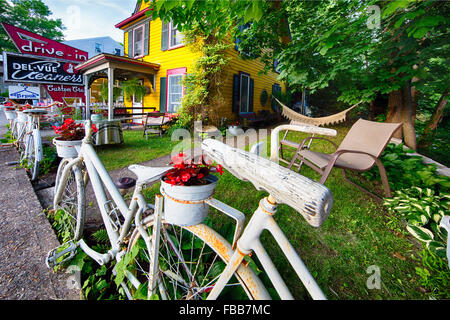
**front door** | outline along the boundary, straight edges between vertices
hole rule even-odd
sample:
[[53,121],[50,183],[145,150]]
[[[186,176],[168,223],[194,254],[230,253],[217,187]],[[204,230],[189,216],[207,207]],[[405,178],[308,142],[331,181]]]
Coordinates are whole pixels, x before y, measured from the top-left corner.
[[142,115],[143,111],[142,106],[143,108],[142,97],[141,99],[137,99],[133,94],[132,107],[137,109],[132,109],[133,117],[137,117],[131,122],[138,124],[142,124],[143,122],[143,117]]

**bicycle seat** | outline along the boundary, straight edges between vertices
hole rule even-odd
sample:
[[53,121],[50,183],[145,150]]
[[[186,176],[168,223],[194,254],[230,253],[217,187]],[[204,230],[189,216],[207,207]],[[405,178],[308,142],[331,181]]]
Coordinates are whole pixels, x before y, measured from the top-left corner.
[[151,167],[140,165],[135,164],[128,167],[128,169],[134,173],[137,177],[136,185],[137,184],[147,184],[158,181],[165,173],[173,168],[173,167],[170,166],[166,167]]
[[202,144],[202,148],[211,159],[220,164],[240,180],[245,180],[249,181],[259,190],[265,190],[275,199],[278,204],[287,204],[301,214],[307,221],[311,225],[318,228],[327,218],[333,203],[333,198],[331,192],[323,185],[286,168],[281,166],[276,163],[252,153],[247,152],[243,150],[231,147],[215,139],[205,139]]
[[48,111],[43,109],[39,109],[35,108],[37,109],[27,109],[23,111],[24,113],[34,115],[40,115],[47,114],[48,112]]

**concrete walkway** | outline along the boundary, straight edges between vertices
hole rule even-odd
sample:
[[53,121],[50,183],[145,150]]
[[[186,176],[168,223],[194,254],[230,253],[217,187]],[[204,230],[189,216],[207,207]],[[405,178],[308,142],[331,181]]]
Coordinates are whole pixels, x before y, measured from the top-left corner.
[[[17,161],[19,156],[14,147],[0,147],[0,300],[38,300],[69,299],[73,300],[80,299],[80,292],[72,284],[70,275],[65,273],[56,274],[45,266],[45,259],[49,250],[60,245],[49,222],[43,214],[43,210],[25,170],[12,166],[7,166],[4,162]],[[0,111],[0,138],[6,133],[6,121],[3,111]]]

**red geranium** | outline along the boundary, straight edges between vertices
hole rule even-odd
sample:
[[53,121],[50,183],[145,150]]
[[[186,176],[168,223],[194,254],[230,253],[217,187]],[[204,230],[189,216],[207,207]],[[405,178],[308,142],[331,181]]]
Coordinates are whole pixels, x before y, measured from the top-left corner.
[[218,172],[221,176],[224,170],[220,164],[214,165],[210,162],[207,162],[203,156],[201,157],[199,162],[194,162],[193,159],[187,161],[186,156],[184,153],[180,153],[177,155],[172,157],[172,162],[170,163],[174,168],[167,172],[163,178],[166,183],[173,185],[183,186],[200,185],[207,184],[208,182],[205,178],[212,172]]
[[[69,118],[64,121],[63,125],[59,126],[60,127],[52,126],[56,134],[60,135],[60,140],[68,141],[79,140],[83,139],[85,134],[84,127],[85,126],[81,123],[76,123],[73,119]],[[98,131],[94,123],[91,128],[94,132]]]

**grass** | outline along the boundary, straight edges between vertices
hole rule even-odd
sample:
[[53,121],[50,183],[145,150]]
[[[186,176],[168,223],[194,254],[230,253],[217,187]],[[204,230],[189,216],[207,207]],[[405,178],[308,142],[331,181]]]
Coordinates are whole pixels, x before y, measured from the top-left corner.
[[[326,183],[334,197],[334,204],[330,215],[321,228],[312,228],[301,215],[286,205],[281,205],[275,219],[289,239],[324,292],[329,299],[423,299],[427,298],[415,274],[415,268],[419,263],[421,246],[404,232],[398,231],[406,228],[399,227],[400,222],[389,214],[385,208],[355,187],[343,181],[340,171],[334,169]],[[215,197],[241,211],[249,219],[258,205],[259,200],[268,194],[262,191],[256,191],[251,183],[239,180],[226,171],[218,182]],[[262,241],[285,281],[296,299],[309,299],[308,294],[283,255],[271,235],[266,232],[262,234]],[[369,272],[372,265],[380,269],[381,289],[368,289],[367,282],[374,272]],[[219,230],[232,221],[224,215],[212,210],[210,215],[215,229]],[[313,144],[313,150],[332,152],[334,147],[319,140]],[[349,128],[342,126],[337,126],[338,136],[331,139],[339,145]],[[146,190],[145,194],[149,201],[153,201],[155,195],[159,190],[159,183]],[[300,173],[317,181],[319,177],[315,172],[304,166]],[[300,133],[289,133],[289,139],[299,141],[308,135]],[[260,276],[267,281],[264,271]]]
[[114,170],[126,167],[130,165],[143,162],[170,154],[173,147],[179,143],[178,141],[171,141],[171,136],[164,136],[161,138],[157,136],[150,136],[147,140],[142,135],[142,131],[138,130],[123,130],[124,143],[120,145],[109,145],[97,146],[96,149],[98,155],[107,170]]

